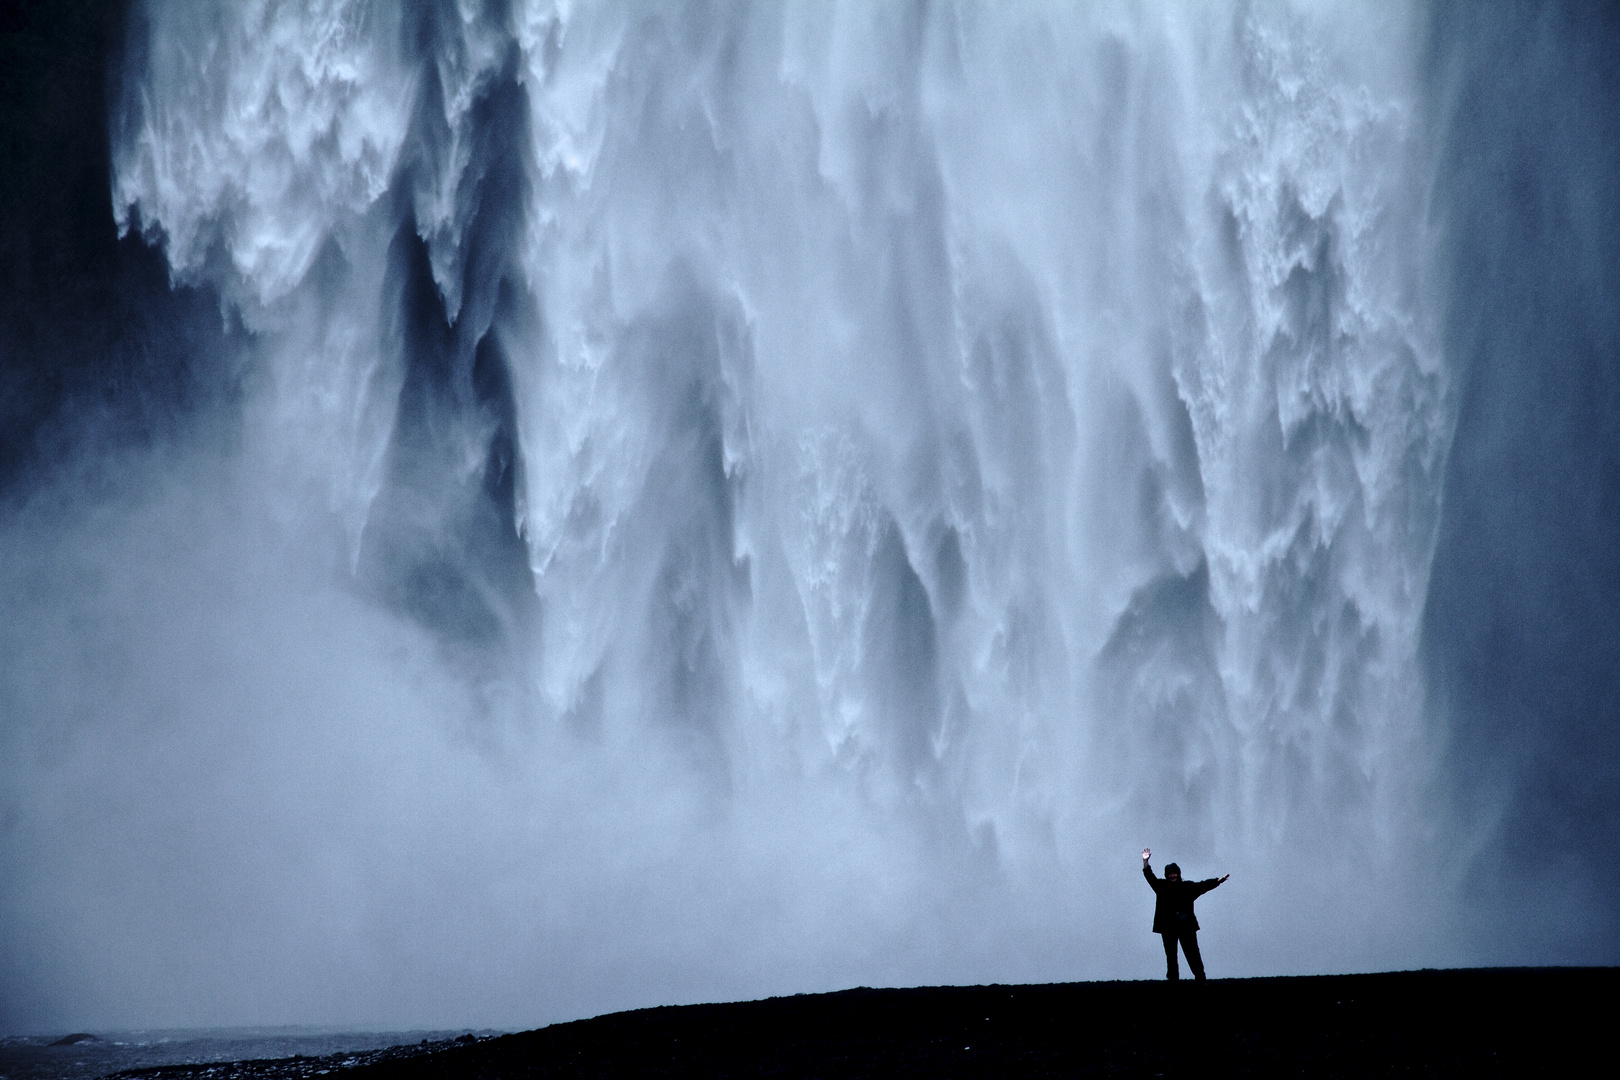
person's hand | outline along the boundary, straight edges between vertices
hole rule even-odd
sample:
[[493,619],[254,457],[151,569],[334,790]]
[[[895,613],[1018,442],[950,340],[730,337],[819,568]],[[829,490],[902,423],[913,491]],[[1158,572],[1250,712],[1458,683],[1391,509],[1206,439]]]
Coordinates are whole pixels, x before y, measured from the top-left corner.
[[1218,884],[1223,883],[1230,878],[1230,874],[1226,874],[1221,877],[1217,883]]
[[1142,854],[1142,859],[1144,863],[1150,862],[1151,852],[1149,848],[1144,848]]

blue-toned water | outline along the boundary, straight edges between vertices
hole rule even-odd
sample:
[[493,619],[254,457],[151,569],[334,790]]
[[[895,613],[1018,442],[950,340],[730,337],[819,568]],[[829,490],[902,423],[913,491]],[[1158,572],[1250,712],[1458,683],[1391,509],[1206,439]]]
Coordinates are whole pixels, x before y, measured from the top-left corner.
[[632,1006],[872,985],[1151,976],[1160,962],[1136,854],[1146,843],[1196,876],[1233,875],[1199,907],[1213,973],[1258,974],[1608,959],[1620,940],[1600,873],[1620,850],[1614,804],[1620,627],[1615,23],[1599,7],[1285,3],[1076,5],[920,4],[150,3],[138,5],[115,55],[107,208],[129,251],[144,237],[163,262],[94,394],[66,398],[0,513],[0,958],[6,1023],[534,1024]]
[[361,1064],[369,1051],[410,1044],[451,1040],[470,1033],[465,1031],[349,1032],[306,1027],[248,1027],[244,1028],[146,1031],[77,1032],[66,1035],[0,1036],[0,1077],[4,1080],[85,1080],[127,1070],[175,1065],[294,1057],[325,1058],[343,1055],[328,1066],[333,1071]]

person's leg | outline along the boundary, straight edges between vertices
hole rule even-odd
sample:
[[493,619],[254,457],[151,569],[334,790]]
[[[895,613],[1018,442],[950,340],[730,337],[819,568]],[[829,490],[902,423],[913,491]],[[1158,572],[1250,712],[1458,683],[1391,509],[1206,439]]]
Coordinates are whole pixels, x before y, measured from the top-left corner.
[[1205,981],[1205,970],[1203,965],[1195,931],[1188,930],[1183,932],[1181,936],[1181,945],[1196,981]]
[[1172,981],[1179,980],[1179,967],[1177,955],[1177,939],[1175,934],[1170,933],[1161,934],[1167,961],[1167,978]]

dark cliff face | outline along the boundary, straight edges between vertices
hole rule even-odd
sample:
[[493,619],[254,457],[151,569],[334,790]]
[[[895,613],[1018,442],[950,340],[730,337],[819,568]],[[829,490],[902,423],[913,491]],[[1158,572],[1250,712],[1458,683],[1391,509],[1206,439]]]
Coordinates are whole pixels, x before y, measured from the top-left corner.
[[68,463],[84,465],[100,451],[176,436],[189,428],[204,405],[231,396],[234,378],[218,302],[196,289],[171,290],[163,254],[134,236],[119,239],[110,207],[109,107],[129,14],[119,0],[14,1],[0,4],[0,494],[16,494],[53,468]]
[[1444,317],[1447,355],[1460,377],[1459,414],[1443,492],[1443,519],[1425,611],[1424,637],[1433,705],[1451,731],[1445,770],[1463,835],[1482,845],[1464,889],[1482,914],[1513,928],[1514,947],[1502,939],[1489,960],[1523,963],[1530,956],[1585,963],[1620,956],[1620,926],[1607,881],[1620,855],[1620,487],[1620,15],[1609,5],[1522,4],[1437,11],[1429,60],[1438,166],[1431,210],[1443,238],[1449,305]]

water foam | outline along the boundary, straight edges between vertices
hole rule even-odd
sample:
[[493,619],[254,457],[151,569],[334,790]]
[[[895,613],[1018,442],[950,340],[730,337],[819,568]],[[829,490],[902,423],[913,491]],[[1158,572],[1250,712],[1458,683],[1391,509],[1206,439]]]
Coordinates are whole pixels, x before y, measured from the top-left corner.
[[[1439,926],[1410,899],[1429,833],[1424,801],[1439,735],[1423,711],[1417,640],[1454,406],[1426,286],[1425,150],[1415,138],[1417,13],[1298,5],[1025,7],[462,5],[400,16],[392,4],[233,5],[210,14],[155,1],[116,149],[115,215],[162,241],[175,274],[216,286],[252,345],[241,460],[230,467],[242,521],[277,521],[298,564],[336,535],[330,618],[277,624],[358,658],[289,719],[265,705],[244,723],[338,728],[368,681],[418,671],[399,729],[367,719],[360,793],[418,782],[430,828],[360,816],[308,825],[312,849],[382,848],[456,886],[408,884],[393,869],[350,887],[369,946],[338,950],[349,972],[395,969],[442,932],[482,974],[360,992],[367,1015],[508,1020],[537,995],[546,1016],[640,1003],[872,983],[1151,974],[1153,949],[1132,857],[1145,839],[1189,866],[1235,875],[1209,905],[1229,905],[1227,971],[1406,966],[1445,953]],[[272,777],[326,777],[274,737]],[[435,914],[444,894],[468,906],[453,932]],[[256,930],[219,931],[250,955]],[[296,936],[297,904],[269,938]]]

